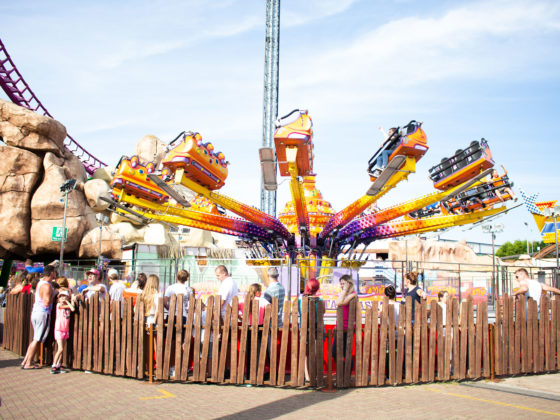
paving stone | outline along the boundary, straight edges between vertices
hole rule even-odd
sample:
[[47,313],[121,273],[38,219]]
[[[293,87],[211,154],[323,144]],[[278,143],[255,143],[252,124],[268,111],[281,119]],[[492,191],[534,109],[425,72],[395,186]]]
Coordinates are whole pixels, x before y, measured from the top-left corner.
[[[33,371],[20,370],[16,361],[22,359],[6,351],[0,351],[0,396],[2,400],[0,419],[42,418],[87,418],[146,419],[161,418],[220,419],[321,418],[347,418],[466,419],[501,419],[552,418],[560,414],[560,402],[486,389],[467,387],[455,382],[409,386],[353,389],[330,393],[307,390],[282,389],[267,387],[248,387],[171,383],[150,385],[146,382],[110,376],[72,371],[64,375],[51,375],[49,368]],[[543,376],[514,377],[516,387],[555,390],[560,394],[560,373]],[[160,390],[173,394],[173,398],[154,398],[164,396]]]

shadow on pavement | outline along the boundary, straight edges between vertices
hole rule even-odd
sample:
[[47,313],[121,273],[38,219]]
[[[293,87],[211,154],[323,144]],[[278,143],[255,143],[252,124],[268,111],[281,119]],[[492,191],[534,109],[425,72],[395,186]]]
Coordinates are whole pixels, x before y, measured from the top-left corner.
[[301,394],[292,396],[245,410],[237,412],[233,414],[215,418],[219,420],[238,419],[240,418],[247,419],[253,418],[260,420],[272,419],[310,406],[312,405],[341,397],[352,391],[350,390],[342,390],[333,393],[311,392],[302,392]]
[[18,358],[13,358],[5,360],[0,360],[0,369],[10,367],[18,366],[20,365],[23,358],[17,357]]

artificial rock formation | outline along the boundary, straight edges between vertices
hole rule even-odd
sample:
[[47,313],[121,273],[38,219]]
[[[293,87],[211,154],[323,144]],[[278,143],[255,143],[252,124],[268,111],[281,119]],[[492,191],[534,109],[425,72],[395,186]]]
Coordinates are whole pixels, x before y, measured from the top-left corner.
[[84,232],[96,226],[94,213],[87,204],[83,192],[87,174],[80,160],[64,147],[66,128],[59,122],[8,102],[0,100],[0,136],[6,145],[0,145],[0,220],[3,226],[10,228],[0,232],[0,256],[21,258],[32,256],[55,254],[59,252],[60,243],[51,239],[53,227],[63,227],[64,207],[63,196],[60,191],[60,186],[69,179],[76,179],[76,189],[68,195],[66,226],[69,230],[64,252],[69,253],[77,252]]
[[[32,218],[31,229],[31,254],[42,254],[55,253],[60,247],[60,243],[51,240],[52,227],[63,227],[64,203],[60,190],[60,186],[69,179],[68,175],[78,175],[81,179],[85,178],[78,173],[71,174],[71,166],[66,165],[66,159],[58,157],[47,151],[43,162],[44,170],[44,179],[33,195],[31,202],[31,214]],[[86,204],[83,194],[78,191],[72,191],[68,196],[66,223],[68,234],[65,246],[66,252],[74,252],[78,250],[82,236],[88,225],[86,214]]]
[[99,250],[99,238],[101,237],[101,254],[106,257],[113,259],[118,259],[122,257],[122,246],[123,242],[121,234],[114,231],[113,226],[109,225],[110,226],[103,226],[101,234],[99,227],[91,229],[85,233],[80,245],[78,255],[79,258],[92,257],[98,256]]
[[110,184],[112,180],[112,176],[113,168],[107,167],[96,169],[92,177],[94,179],[99,179],[104,181],[108,184]]
[[108,202],[101,199],[103,197],[110,198],[110,188],[108,184],[101,179],[93,179],[88,181],[84,185],[84,191],[87,201],[89,205],[94,211],[99,212],[104,211],[108,208],[109,204]]
[[[68,194],[66,224],[68,235],[64,246],[65,254],[86,258],[97,257],[99,250],[99,228],[95,217],[96,213],[103,212],[111,217],[112,224],[102,227],[101,253],[106,257],[121,258],[123,244],[142,243],[159,245],[169,250],[178,250],[178,245],[165,226],[155,223],[146,226],[138,219],[131,224],[129,219],[106,212],[108,205],[101,197],[110,198],[110,184],[114,167],[99,168],[90,181],[80,160],[65,148],[66,129],[62,124],[48,117],[42,116],[22,107],[0,100],[0,138],[5,144],[0,143],[0,221],[5,229],[0,232],[0,258],[50,257],[59,252],[60,242],[51,240],[53,227],[63,227],[64,199],[59,187],[68,180],[73,178],[77,181],[75,190]],[[135,152],[142,164],[153,162],[158,167],[166,151],[166,145],[155,136],[147,135],[138,141]],[[205,244],[214,242],[209,231],[200,235],[206,237]]]
[[66,130],[64,126],[57,121],[33,112],[27,109],[2,100],[0,100],[0,135],[6,144],[16,147],[33,151],[44,152],[51,152],[61,156],[64,149],[63,143],[66,136]]
[[42,173],[42,161],[40,157],[29,151],[8,146],[0,146],[0,225],[4,227],[0,233],[0,255],[5,256],[11,253],[22,255],[29,249],[30,241],[29,235],[31,216],[30,202],[32,194]]
[[147,135],[138,141],[136,148],[136,154],[139,159],[141,164],[145,165],[149,163],[149,162],[153,162],[156,168],[159,165],[166,153],[166,144],[159,140],[156,136],[152,135]]
[[141,243],[144,241],[145,231],[144,229],[140,229],[134,226],[128,222],[120,222],[111,225],[111,230],[122,238],[123,243],[128,244],[137,243]]
[[[403,261],[406,259],[413,261],[436,263],[459,263],[488,265],[492,265],[492,258],[488,256],[479,256],[463,241],[455,243],[440,242],[435,240],[423,240],[416,238],[405,241],[393,241],[389,242],[389,260]],[[432,269],[438,268],[437,264],[429,264]],[[445,268],[446,264],[442,264],[440,268]]]

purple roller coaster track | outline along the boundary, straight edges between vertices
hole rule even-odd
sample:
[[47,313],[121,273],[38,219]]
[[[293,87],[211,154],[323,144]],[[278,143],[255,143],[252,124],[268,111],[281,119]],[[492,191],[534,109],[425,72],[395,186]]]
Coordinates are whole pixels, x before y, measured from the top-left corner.
[[[8,97],[13,103],[44,115],[53,118],[25,81],[12,60],[5,47],[0,39],[0,85]],[[72,153],[80,159],[86,170],[91,175],[97,169],[107,165],[82,147],[82,146],[68,134],[64,142],[65,147]]]

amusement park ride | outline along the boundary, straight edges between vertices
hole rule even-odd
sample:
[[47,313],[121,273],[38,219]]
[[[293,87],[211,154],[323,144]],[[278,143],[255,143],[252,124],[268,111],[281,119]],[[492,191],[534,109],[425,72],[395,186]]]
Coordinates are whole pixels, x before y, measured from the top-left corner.
[[[136,156],[121,158],[115,169],[111,185],[112,189],[111,209],[116,213],[139,216],[142,220],[192,227],[236,236],[258,256],[296,259],[300,257],[332,262],[342,253],[350,257],[359,245],[366,247],[376,240],[434,231],[475,222],[507,211],[504,202],[513,198],[504,190],[511,185],[507,177],[491,177],[493,162],[487,140],[475,141],[428,171],[436,191],[383,209],[373,206],[379,199],[415,171],[416,163],[428,150],[427,136],[419,122],[414,121],[391,130],[389,137],[368,162],[367,171],[372,183],[362,196],[336,213],[315,187],[313,129],[312,120],[306,110],[296,110],[277,120],[273,148],[260,149],[262,167],[277,163],[280,176],[288,178],[292,198],[278,218],[219,193],[227,180],[229,163],[222,152],[217,151],[212,143],[204,141],[199,132],[183,132],[169,143],[166,155],[158,168],[152,163],[141,162]],[[0,40],[0,85],[14,103],[50,116],[20,75]],[[67,147],[79,157],[90,174],[104,165],[69,137]],[[185,188],[196,195],[192,199],[183,194]],[[277,183],[264,181],[268,189],[274,189]]]

